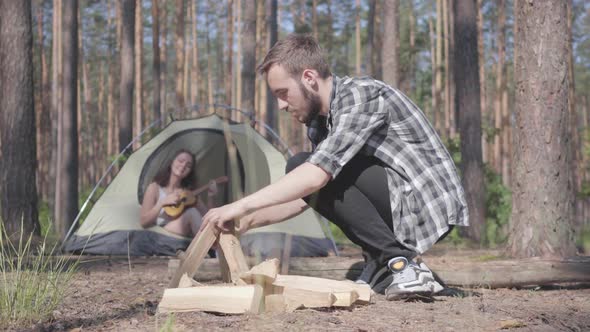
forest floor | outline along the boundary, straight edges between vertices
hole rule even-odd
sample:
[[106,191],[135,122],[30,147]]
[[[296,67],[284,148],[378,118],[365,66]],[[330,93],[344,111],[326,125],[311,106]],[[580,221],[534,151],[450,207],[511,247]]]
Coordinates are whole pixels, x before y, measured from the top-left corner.
[[[168,258],[153,257],[125,259],[121,258],[101,259],[82,264],[72,283],[65,300],[53,313],[53,320],[34,326],[30,330],[53,331],[194,331],[379,331],[496,331],[500,330],[525,331],[590,331],[590,285],[566,285],[512,289],[464,289],[463,297],[438,296],[431,302],[389,302],[381,295],[375,295],[369,305],[358,305],[345,309],[305,309],[287,313],[273,313],[238,315],[224,315],[202,312],[167,314],[157,314],[156,309],[170,278],[168,274]],[[453,260],[470,255],[481,255],[487,252],[456,252],[445,250],[443,257],[434,250],[434,254],[423,256],[426,261],[453,256]],[[355,257],[360,253],[354,250],[347,250],[346,254]]]

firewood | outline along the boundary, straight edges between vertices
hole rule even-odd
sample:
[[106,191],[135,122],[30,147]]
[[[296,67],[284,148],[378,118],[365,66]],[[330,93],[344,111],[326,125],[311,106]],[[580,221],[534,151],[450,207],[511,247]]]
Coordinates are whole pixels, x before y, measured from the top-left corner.
[[223,286],[212,286],[185,288],[169,288],[165,290],[161,301],[158,307],[159,313],[174,312],[205,311],[231,314],[254,313],[260,313],[262,299],[262,288],[258,285],[247,285],[243,286],[227,285]]
[[337,305],[349,306],[351,303],[347,304],[354,295],[348,294],[351,292],[355,292],[358,300],[362,303],[366,303],[370,302],[372,291],[369,285],[363,284],[359,284],[349,281],[343,281],[320,278],[291,275],[284,275],[278,274],[273,284],[276,286],[286,286],[303,289],[311,291],[326,292],[333,293],[338,298]]

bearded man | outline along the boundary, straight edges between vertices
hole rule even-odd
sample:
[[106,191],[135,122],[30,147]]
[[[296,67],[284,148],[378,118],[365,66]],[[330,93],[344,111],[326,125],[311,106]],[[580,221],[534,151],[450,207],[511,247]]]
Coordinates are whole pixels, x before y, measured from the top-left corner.
[[301,212],[310,206],[339,227],[350,240],[361,247],[365,261],[365,267],[357,282],[369,284],[376,292],[385,294],[388,301],[417,296],[432,295],[444,289],[435,279],[431,270],[415,258],[430,248],[456,225],[468,226],[468,211],[464,192],[453,161],[438,135],[420,109],[400,91],[380,81],[367,77],[359,78],[339,77],[332,74],[320,46],[311,36],[292,34],[274,45],[258,68],[278,102],[279,109],[288,112],[300,122],[306,124],[313,151],[296,155],[289,159],[285,176],[274,183],[240,200],[210,211],[204,216],[202,228],[210,222],[225,231],[227,222],[239,218],[241,231],[283,221]]

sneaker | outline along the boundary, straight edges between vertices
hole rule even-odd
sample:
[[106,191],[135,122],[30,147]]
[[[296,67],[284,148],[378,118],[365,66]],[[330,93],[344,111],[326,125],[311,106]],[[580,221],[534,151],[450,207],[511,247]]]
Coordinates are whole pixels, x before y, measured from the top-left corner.
[[375,293],[383,294],[388,286],[392,283],[393,279],[393,275],[389,269],[387,265],[380,267],[378,267],[375,261],[368,261],[365,265],[361,273],[361,274],[355,282],[359,284],[368,284]]
[[388,266],[391,271],[394,279],[385,291],[386,300],[397,300],[418,297],[430,297],[434,294],[441,291],[443,288],[435,279],[431,270],[423,262],[419,264],[413,261],[409,261],[404,257],[397,257],[392,259],[388,262]]

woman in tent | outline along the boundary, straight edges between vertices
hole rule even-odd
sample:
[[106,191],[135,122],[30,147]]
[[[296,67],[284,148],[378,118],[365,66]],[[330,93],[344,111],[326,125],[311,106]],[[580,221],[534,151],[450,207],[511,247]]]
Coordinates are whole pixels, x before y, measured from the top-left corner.
[[[207,188],[208,206],[196,195],[196,204],[186,204],[191,207],[184,208],[183,199],[189,198],[191,191],[195,191],[197,182],[196,174],[193,170],[196,162],[194,156],[190,151],[182,149],[176,153],[172,161],[158,172],[154,177],[153,181],[146,189],[141,207],[140,220],[142,227],[147,228],[157,225],[162,227],[168,231],[182,236],[191,237],[197,233],[201,224],[202,215],[213,206],[213,198],[218,192],[216,180],[211,180]],[[171,209],[165,207],[175,207],[171,210],[177,213],[170,213]]]

